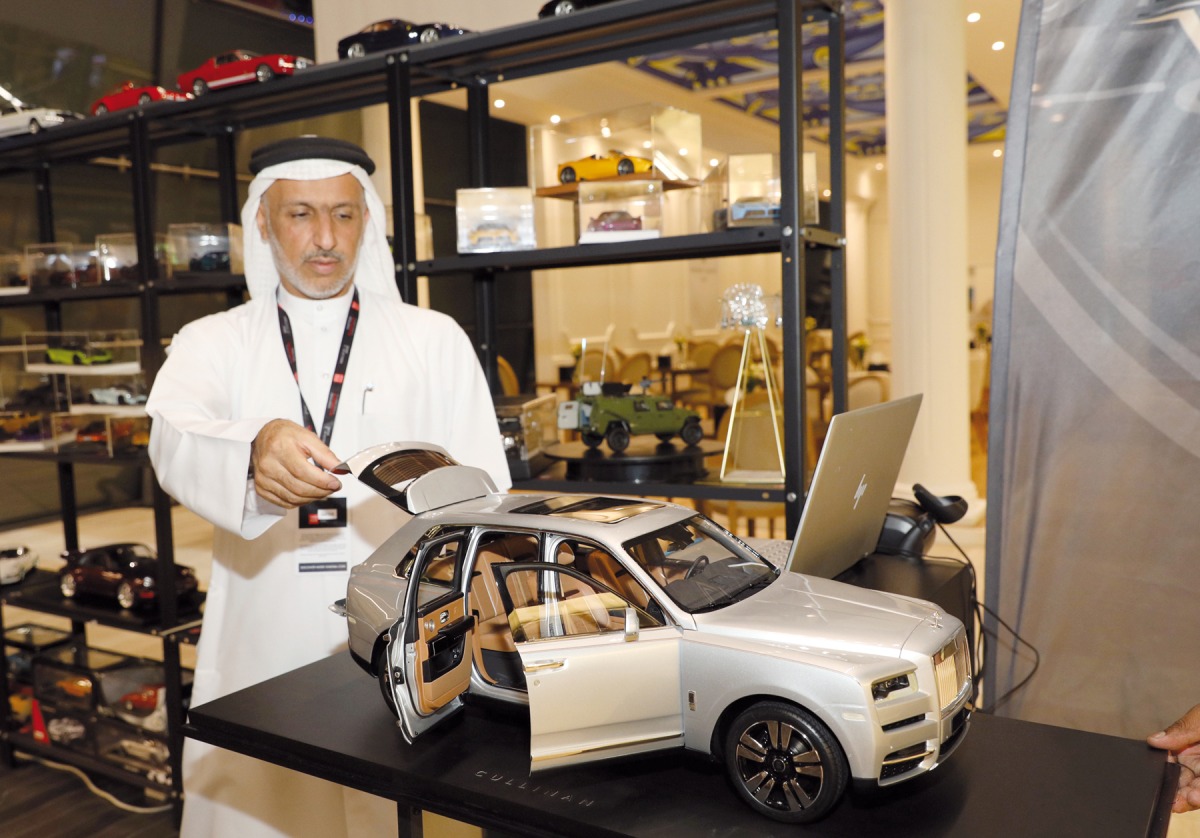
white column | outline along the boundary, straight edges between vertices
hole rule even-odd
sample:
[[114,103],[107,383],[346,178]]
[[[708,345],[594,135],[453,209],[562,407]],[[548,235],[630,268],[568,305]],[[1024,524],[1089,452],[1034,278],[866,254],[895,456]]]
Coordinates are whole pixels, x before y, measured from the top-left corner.
[[977,502],[977,493],[971,479],[968,362],[968,232],[967,217],[965,12],[961,0],[892,0],[886,4],[885,61],[887,108],[887,162],[891,240],[893,397],[923,392],[923,405],[900,477],[901,485],[919,482],[938,494],[957,494]]

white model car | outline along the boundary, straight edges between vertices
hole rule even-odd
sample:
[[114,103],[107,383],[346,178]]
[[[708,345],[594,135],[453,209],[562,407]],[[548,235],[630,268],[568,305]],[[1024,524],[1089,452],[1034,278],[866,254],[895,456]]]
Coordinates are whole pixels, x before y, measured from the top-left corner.
[[22,581],[37,565],[38,557],[36,552],[27,546],[14,546],[16,547],[0,548],[0,584],[14,584]]
[[46,128],[57,126],[69,121],[83,118],[79,114],[47,108],[32,108],[0,101],[0,137],[28,133],[37,133]]
[[375,677],[409,742],[460,708],[465,692],[529,706],[533,771],[682,746],[721,759],[738,793],[753,809],[778,820],[801,823],[821,818],[838,802],[851,777],[884,787],[918,776],[943,763],[967,731],[972,683],[969,649],[963,625],[930,603],[782,571],[729,532],[689,508],[652,500],[584,495],[499,493],[485,471],[459,465],[442,448],[420,443],[394,443],[361,451],[341,467],[415,516],[352,571],[346,598],[332,607],[348,619],[350,652]]

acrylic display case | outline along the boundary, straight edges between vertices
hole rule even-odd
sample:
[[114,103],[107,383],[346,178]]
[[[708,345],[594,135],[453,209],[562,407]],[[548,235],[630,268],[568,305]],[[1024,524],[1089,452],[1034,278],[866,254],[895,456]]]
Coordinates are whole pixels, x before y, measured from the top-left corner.
[[98,284],[99,280],[95,257],[91,249],[75,244],[62,242],[30,244],[25,246],[25,267],[28,273],[31,288],[69,288]]
[[24,254],[0,253],[0,295],[28,294],[30,288],[30,279]]
[[[711,229],[717,230],[732,228],[779,224],[781,185],[778,155],[770,153],[731,155],[709,175],[704,184],[704,200],[710,209]],[[808,225],[818,223],[817,159],[815,152],[805,152],[803,156],[804,193],[802,197],[802,223]]]
[[551,394],[539,396],[525,395],[497,396],[495,400],[495,410],[511,476],[517,480],[530,479],[552,464],[545,452],[547,448],[557,442],[557,398]]
[[532,249],[537,246],[534,226],[532,189],[524,187],[461,189],[456,191],[457,246],[458,253],[476,253]]
[[530,132],[534,182],[539,196],[558,197],[573,195],[578,183],[606,179],[654,179],[682,185],[696,185],[702,173],[701,123],[699,115],[675,108],[646,104],[532,128]]
[[25,371],[30,373],[63,374],[74,376],[100,376],[131,375],[141,372],[140,359],[141,342],[135,329],[109,331],[27,332],[22,335],[22,350]]
[[132,773],[164,786],[171,783],[172,775],[169,747],[165,737],[148,732],[144,729],[102,716],[95,721],[93,735],[95,753],[102,759]]
[[42,450],[50,446],[52,438],[49,414],[36,412],[14,411],[0,412],[0,452],[9,451],[31,451]]
[[73,413],[91,413],[95,412],[137,416],[143,414],[149,391],[141,372],[129,375],[98,375],[79,380],[73,380],[69,392],[69,411]]
[[109,426],[109,417],[105,413],[54,413],[49,417],[54,450],[111,454]]
[[113,454],[148,448],[150,433],[150,418],[144,412],[140,415],[132,416],[109,415],[109,434],[110,450]]
[[[139,263],[136,240],[133,233],[121,233],[96,237],[95,249],[99,280],[103,283],[131,283],[140,281],[145,275],[139,268]],[[160,279],[170,278],[172,270],[172,262],[169,252],[169,240],[166,235],[158,234],[155,238],[154,252],[157,265],[157,274]]]
[[168,250],[174,272],[207,273],[216,272],[243,273],[242,228],[236,224],[223,224],[185,223],[170,225],[168,229]]
[[663,210],[663,190],[661,181],[646,180],[626,182],[584,182],[579,185],[578,198],[578,242],[582,244],[659,238],[662,234]]

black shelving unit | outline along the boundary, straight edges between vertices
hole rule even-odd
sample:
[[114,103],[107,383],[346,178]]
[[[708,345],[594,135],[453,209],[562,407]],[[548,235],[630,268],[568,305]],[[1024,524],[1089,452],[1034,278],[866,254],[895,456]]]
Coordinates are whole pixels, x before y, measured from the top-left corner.
[[[28,176],[37,197],[38,231],[42,241],[54,241],[53,170],[57,166],[115,157],[130,161],[133,219],[142,277],[130,285],[36,290],[18,297],[0,297],[0,306],[41,306],[48,331],[61,329],[61,307],[83,301],[121,297],[139,299],[143,370],[151,382],[163,359],[159,301],[166,295],[224,291],[231,305],[241,299],[245,284],[242,276],[198,274],[159,278],[153,252],[155,214],[151,162],[159,146],[208,140],[217,146],[220,215],[225,221],[238,223],[235,153],[238,134],[249,129],[386,103],[389,112],[396,279],[404,299],[414,302],[417,278],[466,272],[474,277],[481,316],[477,338],[480,355],[494,388],[498,386],[494,340],[497,279],[511,271],[778,252],[782,264],[784,414],[784,446],[791,462],[783,487],[735,486],[719,483],[590,485],[595,490],[681,497],[784,501],[789,532],[798,524],[807,473],[804,410],[804,249],[832,251],[834,411],[846,406],[844,214],[844,165],[840,151],[831,155],[830,229],[802,226],[801,42],[803,25],[823,20],[829,26],[830,148],[844,148],[843,27],[841,0],[622,0],[578,14],[539,20],[348,61],[325,64],[271,82],[231,88],[186,102],[161,102],[73,122],[43,133],[0,139],[0,176]],[[471,183],[486,187],[488,88],[492,84],[772,30],[778,31],[781,172],[784,188],[778,225],[608,245],[604,244],[416,260],[410,99],[458,88],[467,90]],[[181,714],[178,643],[192,642],[198,627],[174,608],[170,500],[156,485],[153,506],[163,608],[155,624],[125,627],[162,636],[172,705],[169,727],[175,771],[175,796],[179,793],[178,749]],[[46,454],[58,465],[67,546],[77,547],[73,470],[78,458]],[[3,601],[55,611],[21,586],[3,592]],[[579,487],[551,477],[522,484],[555,490]],[[35,750],[30,743],[6,734],[2,747]],[[85,617],[106,623],[104,614]]]

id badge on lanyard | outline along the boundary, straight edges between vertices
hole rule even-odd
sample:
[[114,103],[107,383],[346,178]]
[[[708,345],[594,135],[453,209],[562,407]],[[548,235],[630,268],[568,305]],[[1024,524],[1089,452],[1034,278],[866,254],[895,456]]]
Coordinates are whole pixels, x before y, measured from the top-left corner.
[[[350,535],[348,527],[347,499],[343,497],[329,497],[298,508],[298,532],[295,552],[297,572],[303,575],[347,571],[350,558]],[[359,309],[358,291],[355,289],[348,314],[331,385],[320,435],[322,442],[329,446],[340,400],[340,395],[356,328]],[[281,305],[278,309],[281,335],[288,360],[299,390],[299,381],[293,334],[288,316]],[[300,397],[301,409],[305,427],[316,433],[315,425],[301,392]]]

